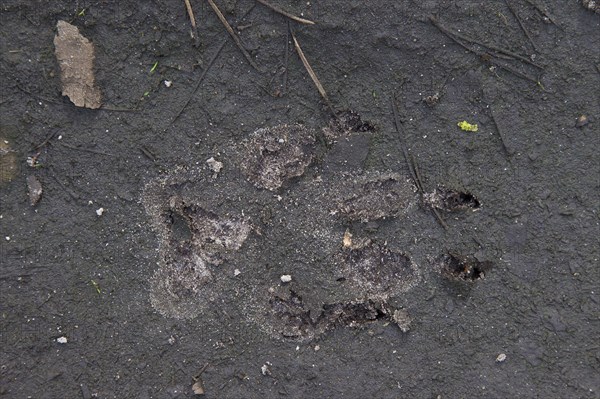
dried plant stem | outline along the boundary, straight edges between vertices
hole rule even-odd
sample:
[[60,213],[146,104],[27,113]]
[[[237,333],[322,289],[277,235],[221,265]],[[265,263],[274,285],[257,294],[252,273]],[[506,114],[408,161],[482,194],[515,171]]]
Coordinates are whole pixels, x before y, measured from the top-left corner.
[[303,64],[309,75],[313,81],[319,92],[322,97],[330,109],[334,116],[336,115],[326,92],[308,61],[304,54],[296,37],[294,33],[295,32],[291,32],[295,47],[296,50]]
[[270,4],[264,0],[255,0],[258,2],[274,11],[291,19],[298,22],[305,24],[313,25],[316,24],[312,21],[303,18],[297,17],[278,7]]
[[255,69],[260,72],[260,70],[257,65],[252,59],[250,55],[244,47],[241,41],[232,28],[218,7],[213,0],[207,0],[210,5],[215,13],[223,24],[230,35],[251,66]]
[[433,17],[429,17],[432,24],[445,34],[453,39],[457,38],[466,42],[478,45],[483,47],[516,59],[540,69],[543,69],[543,67],[527,58],[506,49],[500,48],[490,44],[486,44],[475,39],[469,38],[457,32],[451,30],[442,25],[438,20]]
[[199,36],[196,21],[193,10],[191,4],[189,0],[184,0],[188,15],[189,16],[192,27],[192,34],[194,41],[195,41],[197,45],[199,41]]

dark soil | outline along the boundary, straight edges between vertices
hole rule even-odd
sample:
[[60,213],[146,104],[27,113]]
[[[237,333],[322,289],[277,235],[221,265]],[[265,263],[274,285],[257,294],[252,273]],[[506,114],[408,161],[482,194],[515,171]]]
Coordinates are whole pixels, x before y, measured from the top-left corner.
[[[193,398],[192,385],[201,381],[207,398],[600,398],[599,156],[600,15],[578,1],[307,1],[270,0],[282,8],[317,23],[303,26],[252,0],[216,0],[259,71],[244,57],[206,1],[191,1],[198,21],[199,44],[190,37],[190,23],[183,0],[109,2],[5,0],[0,13],[1,90],[0,173],[0,396],[8,398]],[[63,95],[53,41],[58,20],[70,21],[96,48],[96,82],[103,95],[103,109],[77,108]],[[330,104],[322,99],[294,48],[290,27],[328,95]],[[460,130],[460,121],[477,124],[477,132]]]

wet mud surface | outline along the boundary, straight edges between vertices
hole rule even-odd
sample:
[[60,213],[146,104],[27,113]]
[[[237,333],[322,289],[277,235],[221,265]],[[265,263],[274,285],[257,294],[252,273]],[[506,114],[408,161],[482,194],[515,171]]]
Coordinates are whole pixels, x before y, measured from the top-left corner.
[[[270,2],[317,24],[301,26],[256,1],[215,1],[249,53],[247,62],[207,2],[191,2],[198,22],[198,40],[190,37],[190,23],[183,1],[98,3],[6,1],[0,12],[2,87],[0,98],[0,309],[1,315],[0,398],[191,398],[201,386],[206,398],[348,398],[563,397],[596,398],[600,393],[599,309],[599,136],[600,15],[594,2],[522,1],[462,2],[445,1],[401,2],[380,1]],[[61,94],[60,68],[53,45],[58,20],[68,21],[95,46],[95,84],[102,92],[101,109],[79,109]],[[328,96],[322,99],[294,47],[292,31]]]

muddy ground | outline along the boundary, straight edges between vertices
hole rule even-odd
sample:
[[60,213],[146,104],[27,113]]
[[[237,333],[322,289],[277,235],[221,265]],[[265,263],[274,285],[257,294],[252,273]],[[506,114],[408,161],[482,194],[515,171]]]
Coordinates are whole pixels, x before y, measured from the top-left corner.
[[[599,158],[600,16],[576,1],[271,1],[317,23],[311,26],[298,24],[251,0],[217,1],[259,70],[242,55],[206,1],[191,1],[198,21],[199,43],[190,38],[190,23],[182,0],[140,2],[3,1],[0,17],[1,69],[1,309],[0,396],[10,398],[193,398],[192,384],[202,382],[206,398],[600,398],[599,242]],[[58,19],[73,23],[96,47],[96,81],[101,90],[104,110],[79,109],[63,96],[53,42]],[[294,49],[289,25],[329,96],[336,118],[319,94]],[[35,175],[44,190],[39,203],[30,205],[27,177]],[[478,125],[478,132],[462,131],[456,124],[464,120]]]

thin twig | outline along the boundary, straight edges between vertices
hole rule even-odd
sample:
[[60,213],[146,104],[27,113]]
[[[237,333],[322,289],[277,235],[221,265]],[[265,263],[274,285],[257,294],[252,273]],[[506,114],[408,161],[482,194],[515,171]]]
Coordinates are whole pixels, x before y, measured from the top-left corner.
[[55,136],[59,131],[59,129],[56,129],[55,131],[48,135],[46,139],[43,142],[33,148],[37,151],[49,143],[51,139],[55,137]]
[[[395,127],[396,127],[396,131],[399,137],[399,145],[414,183],[420,196],[421,203],[424,203],[424,189],[418,166],[414,158],[409,154],[404,145],[401,132],[400,125],[395,98],[395,96],[393,96],[391,101]],[[429,207],[435,217],[439,223],[444,229],[448,229],[448,226],[439,213],[434,207]]]
[[215,13],[223,24],[230,35],[244,56],[250,64],[254,69],[260,72],[260,70],[257,65],[252,59],[250,55],[244,47],[241,41],[235,32],[213,0],[207,0],[210,5]]
[[188,15],[189,16],[192,27],[192,37],[194,40],[196,45],[200,44],[199,43],[199,36],[196,21],[193,10],[191,4],[189,0],[184,0]]
[[293,31],[291,32],[295,47],[295,48],[305,68],[313,81],[319,92],[334,116],[337,115],[336,114],[333,108],[326,92],[304,54],[296,37]]
[[192,380],[197,381],[199,381],[198,380],[204,372],[210,365],[210,363],[206,363],[194,377],[192,377]]
[[540,84],[539,78],[534,78],[527,75],[507,65],[502,64],[494,60],[490,60],[489,62],[493,65],[513,74],[526,80],[528,80],[533,83],[537,85],[541,85]]
[[288,75],[289,61],[289,44],[290,24],[288,20],[287,22],[286,41],[285,46],[284,67],[283,89],[283,94],[287,94]]
[[506,145],[503,135],[502,131],[496,119],[495,114],[493,110],[493,108],[490,104],[489,110],[490,108],[490,114],[493,122],[495,126],[501,141],[503,148],[507,155],[511,155],[511,152]]
[[486,44],[475,39],[470,38],[463,35],[459,33],[453,31],[440,24],[438,20],[431,15],[430,20],[437,28],[448,36],[453,36],[460,39],[473,44],[476,44],[489,49],[506,55],[516,59],[540,69],[543,69],[543,67],[527,58],[511,51],[494,46],[495,45]]
[[112,154],[100,151],[98,151],[90,149],[82,148],[70,145],[65,143],[61,143],[61,145],[67,148],[75,150],[87,152],[100,155],[111,156],[115,156]]
[[312,21],[298,17],[297,17],[278,7],[270,4],[264,0],[255,0],[258,2],[269,8],[274,11],[291,19],[298,22],[305,24],[313,25],[316,24]]
[[56,173],[53,168],[52,170],[51,168],[52,174],[50,174],[50,176],[53,180],[55,180],[62,189],[70,195],[73,199],[78,200],[81,198],[79,194],[73,191],[69,188],[61,181],[56,177]]
[[544,9],[541,8],[537,3],[532,0],[526,0],[526,1],[551,22],[555,25],[562,29],[559,24],[558,25],[552,16]]
[[116,108],[108,106],[103,106],[97,109],[97,110],[101,111],[120,112],[137,112],[141,111],[139,109],[131,108]]
[[45,101],[49,103],[51,103],[61,105],[65,105],[65,103],[52,99],[42,96],[36,94],[22,87],[18,84],[14,86],[21,91],[37,99]]
[[183,112],[195,94],[208,71],[214,63],[220,53],[224,47],[227,42],[228,41],[224,40],[215,53],[204,70],[203,71],[190,95],[184,104],[171,121],[171,125],[176,121]]
[[536,52],[538,51],[537,47],[534,42],[528,31],[525,27],[522,21],[517,12],[512,5],[511,5],[509,0],[505,0],[505,2],[521,28],[525,35],[527,37],[533,48]]
[[478,56],[482,59],[489,59],[488,62],[497,67],[501,68],[518,76],[522,78],[530,81],[536,84],[539,84],[539,79],[533,78],[523,73],[518,71],[511,67],[503,64],[497,61],[492,57],[488,54],[474,49],[461,42],[461,40],[469,41],[467,39],[463,39],[459,40],[459,37],[455,37],[452,32],[434,23],[435,26],[444,34],[453,41],[468,51],[473,53]]
[[[424,190],[419,169],[417,164],[413,157],[411,157],[412,165],[416,175],[418,181],[421,188],[421,199],[423,203],[423,196]],[[442,227],[447,230],[448,226],[437,209],[433,206],[429,206],[429,207],[432,212],[434,216]]]
[[393,95],[391,102],[394,119],[395,128],[399,138],[400,147],[406,162],[408,168],[414,183],[419,191],[422,192],[422,188],[420,185],[414,170],[411,164],[409,155],[403,143],[401,130],[400,125],[395,98]]
[[153,162],[156,162],[156,158],[153,153],[144,146],[139,147],[139,148],[143,155]]

